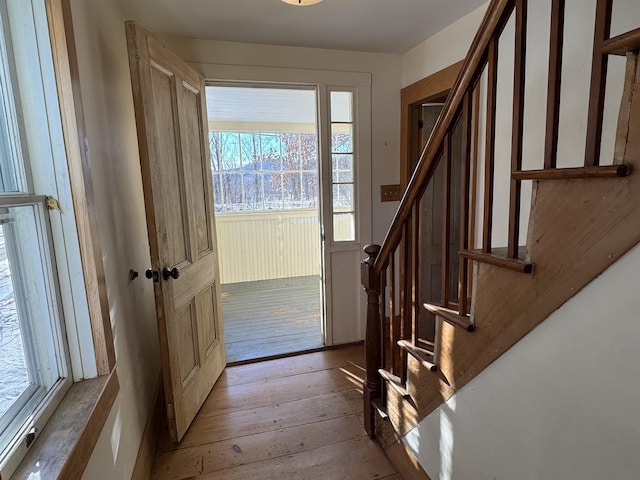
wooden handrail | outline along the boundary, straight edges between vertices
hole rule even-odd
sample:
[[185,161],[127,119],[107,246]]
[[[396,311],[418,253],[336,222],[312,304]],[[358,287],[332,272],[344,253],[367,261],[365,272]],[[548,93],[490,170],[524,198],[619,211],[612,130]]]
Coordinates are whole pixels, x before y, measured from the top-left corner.
[[437,160],[446,134],[459,112],[467,91],[475,84],[479,77],[486,58],[489,42],[495,37],[501,33],[515,5],[515,0],[496,0],[490,4],[489,8],[473,41],[460,73],[445,104],[442,113],[435,126],[433,132],[422,153],[415,171],[407,187],[373,268],[374,272],[378,275],[388,265],[389,259],[399,244],[402,234],[404,224],[411,215],[413,202],[420,196],[423,187],[433,175],[437,164]]
[[[384,386],[390,386],[411,402],[409,387],[415,373],[416,362],[434,372],[438,370],[437,361],[447,366],[446,355],[453,351],[443,346],[453,338],[439,333],[436,327],[444,322],[472,333],[485,319],[472,311],[472,299],[483,285],[471,273],[472,262],[487,264],[489,272],[496,267],[524,274],[541,275],[543,268],[536,271],[526,247],[520,245],[521,207],[523,181],[540,181],[624,177],[630,174],[630,166],[615,158],[613,165],[599,166],[604,99],[606,90],[608,55],[637,50],[640,46],[640,28],[610,39],[612,0],[596,0],[596,10],[584,166],[558,169],[558,138],[560,131],[561,90],[564,50],[563,43],[566,0],[551,0],[546,110],[542,169],[522,170],[525,138],[525,94],[528,11],[528,0],[492,0],[443,109],[425,146],[382,246],[366,246],[365,251],[370,257],[363,262],[362,280],[368,297],[366,337],[367,362],[364,386],[366,430],[372,437],[375,433],[374,402],[394,394]],[[505,87],[498,79],[499,52],[505,26],[512,18],[514,26],[513,47],[513,77],[511,131],[498,124],[496,114],[498,99]],[[507,144],[509,152],[509,191],[506,247],[494,247],[493,210],[504,216],[503,208],[494,209],[494,190],[500,177],[495,174],[497,163],[503,164]],[[485,138],[479,139],[476,121],[484,110]],[[481,217],[482,238],[475,239]],[[498,158],[496,153],[498,140],[503,140]],[[476,201],[483,206],[482,215],[476,209]],[[484,140],[484,155],[477,154]],[[533,155],[527,148],[527,165]],[[477,175],[482,167],[484,180]],[[480,101],[480,91],[486,92]],[[502,217],[499,225],[506,226]]]
[[626,55],[627,52],[636,50],[640,50],[640,28],[635,29],[604,41],[601,48],[601,52],[604,54]]

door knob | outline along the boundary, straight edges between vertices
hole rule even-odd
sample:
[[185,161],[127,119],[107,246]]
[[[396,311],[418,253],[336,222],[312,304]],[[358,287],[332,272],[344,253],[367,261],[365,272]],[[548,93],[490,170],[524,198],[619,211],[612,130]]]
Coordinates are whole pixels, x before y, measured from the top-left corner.
[[153,280],[156,284],[159,280],[159,276],[157,271],[151,269],[147,269],[145,272],[145,277],[148,279],[153,279]]
[[180,275],[180,274],[179,270],[175,267],[171,269],[167,268],[169,267],[164,267],[163,272],[162,271],[164,280],[168,280],[169,278],[178,279]]

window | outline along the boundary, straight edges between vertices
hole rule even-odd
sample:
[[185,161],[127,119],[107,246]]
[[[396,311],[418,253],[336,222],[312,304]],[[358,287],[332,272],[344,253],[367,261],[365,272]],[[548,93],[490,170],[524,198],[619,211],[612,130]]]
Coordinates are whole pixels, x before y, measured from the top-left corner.
[[287,210],[318,207],[318,164],[317,137],[316,133],[279,132],[270,132],[210,131],[209,135],[212,163],[215,209],[217,213],[243,211]]
[[70,185],[44,0],[6,0],[0,4],[0,476],[6,479],[10,476],[74,380],[95,377],[97,372],[81,258]]
[[354,144],[353,99],[353,93],[349,91],[330,91],[331,142],[332,172],[332,197],[333,237],[334,242],[355,241],[355,227],[356,223],[355,212]]

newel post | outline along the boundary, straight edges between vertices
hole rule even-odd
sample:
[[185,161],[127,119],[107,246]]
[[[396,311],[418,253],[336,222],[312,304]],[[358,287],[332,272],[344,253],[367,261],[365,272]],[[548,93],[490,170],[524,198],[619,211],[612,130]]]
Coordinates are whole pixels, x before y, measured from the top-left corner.
[[375,434],[375,411],[371,402],[381,396],[381,379],[378,371],[381,367],[381,347],[382,325],[380,314],[380,289],[379,276],[374,273],[374,263],[380,251],[381,246],[373,244],[364,246],[364,252],[369,256],[361,262],[361,281],[367,294],[367,318],[365,340],[365,354],[366,376],[363,386],[364,404],[364,422],[365,430],[372,439]]

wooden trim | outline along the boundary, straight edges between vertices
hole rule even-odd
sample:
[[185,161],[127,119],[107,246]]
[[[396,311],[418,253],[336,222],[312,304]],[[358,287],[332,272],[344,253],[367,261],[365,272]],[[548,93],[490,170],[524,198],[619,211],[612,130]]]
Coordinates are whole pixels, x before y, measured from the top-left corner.
[[606,40],[602,43],[601,53],[606,54],[612,54],[624,56],[629,52],[640,50],[640,28],[638,28]]
[[18,480],[31,478],[34,471],[38,471],[41,478],[66,480],[81,478],[106,422],[119,391],[119,380],[115,368],[109,375],[76,383],[71,388],[12,478]]
[[400,181],[401,191],[405,190],[409,179],[410,151],[413,144],[411,126],[416,124],[412,121],[412,116],[415,112],[414,107],[431,98],[440,96],[451,89],[463,65],[464,61],[460,61],[412,84],[406,87],[401,90],[401,120]]
[[158,440],[161,430],[162,421],[165,409],[164,394],[162,375],[160,375],[153,398],[150,411],[146,422],[132,475],[131,480],[146,480],[150,478]]
[[86,138],[86,130],[81,96],[79,72],[71,14],[70,0],[46,0],[46,4],[62,124],[74,207],[91,324],[98,375],[110,374],[116,362],[101,248],[99,241],[93,187]]
[[625,163],[620,165],[582,167],[560,168],[545,170],[534,170],[516,171],[512,173],[511,178],[519,180],[557,180],[587,178],[608,178],[627,177],[631,172],[631,167]]

